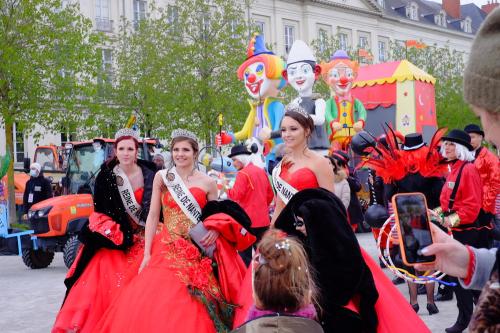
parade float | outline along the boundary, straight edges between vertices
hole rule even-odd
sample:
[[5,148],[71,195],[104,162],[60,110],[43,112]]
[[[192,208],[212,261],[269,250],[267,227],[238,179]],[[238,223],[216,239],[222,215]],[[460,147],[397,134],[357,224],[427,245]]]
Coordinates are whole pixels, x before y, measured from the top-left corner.
[[217,144],[227,144],[249,140],[253,143],[259,143],[263,147],[259,149],[266,157],[266,162],[275,158],[273,149],[277,143],[281,143],[280,134],[280,123],[284,113],[284,106],[278,97],[280,90],[284,88],[286,82],[282,75],[285,65],[282,59],[267,48],[263,37],[256,32],[251,39],[247,51],[247,58],[240,66],[237,72],[238,78],[244,82],[246,91],[250,97],[249,102],[250,106],[250,110],[243,126],[238,132],[222,132],[216,136],[216,140]]
[[290,104],[296,104],[303,108],[311,117],[314,123],[315,127],[314,131],[308,141],[308,145],[310,149],[320,152],[326,152],[330,146],[325,125],[325,115],[326,103],[319,95],[313,93],[313,87],[321,72],[321,67],[316,63],[316,59],[313,52],[307,44],[300,40],[296,40],[292,45],[287,60],[286,70],[283,71],[283,76],[298,95]]
[[417,132],[422,133],[424,140],[428,142],[435,132],[437,127],[434,84],[436,79],[408,61],[404,60],[364,66],[359,68],[357,76],[352,85],[352,96],[361,101],[367,111],[365,130],[376,136],[383,134],[382,125],[386,123],[403,135]]
[[329,62],[321,64],[321,71],[323,79],[330,88],[331,94],[330,98],[326,102],[326,110],[325,115],[327,131],[331,142],[331,150],[341,149],[347,151],[352,137],[356,133],[364,129],[367,118],[367,114],[362,102],[354,96],[351,92],[354,80],[356,79],[359,66],[357,62],[351,60],[347,53],[343,50],[337,50],[332,56]]

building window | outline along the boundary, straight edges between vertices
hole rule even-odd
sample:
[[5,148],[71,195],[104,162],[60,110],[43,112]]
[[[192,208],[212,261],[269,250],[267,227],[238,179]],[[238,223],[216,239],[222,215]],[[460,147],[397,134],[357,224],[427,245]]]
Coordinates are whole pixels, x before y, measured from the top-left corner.
[[378,54],[379,62],[383,62],[387,61],[387,45],[386,41],[378,41]]
[[238,38],[238,34],[237,30],[239,21],[237,19],[233,19],[230,21],[230,25],[231,37],[234,38]]
[[467,17],[462,21],[460,23],[461,27],[464,32],[467,33],[472,33],[471,21],[469,17]]
[[370,49],[368,36],[359,36],[359,48],[367,50]]
[[167,10],[167,19],[169,24],[177,24],[178,22],[178,7],[176,6],[168,5]]
[[339,48],[342,50],[347,50],[348,46],[348,35],[345,33],[340,33],[338,34],[339,44]]
[[284,38],[285,52],[288,54],[293,43],[295,39],[295,26],[291,25],[285,25],[284,28]]
[[134,8],[134,29],[137,30],[139,26],[139,22],[144,19],[146,18],[146,1],[134,0],[133,6]]
[[381,8],[385,8],[385,1],[383,0],[377,0],[377,2]]
[[329,35],[326,29],[320,28],[318,30],[318,46],[320,51],[322,52],[326,51],[328,47],[328,43]]
[[406,8],[406,15],[409,19],[418,21],[418,6],[416,3],[412,2]]
[[434,16],[434,18],[435,24],[440,26],[445,27],[447,26],[446,18],[446,14],[442,9],[439,13]]
[[96,30],[106,32],[112,32],[113,30],[112,20],[110,20],[110,11],[109,0],[96,0]]
[[110,49],[102,49],[102,69],[104,77],[104,81],[108,83],[112,83],[112,77],[113,63],[112,50]]
[[264,39],[265,41],[265,22],[257,20],[254,23],[255,29]]
[[17,124],[13,123],[13,138],[14,158],[14,162],[17,163],[21,163],[24,161],[25,153],[25,144],[24,135],[23,131],[17,129]]

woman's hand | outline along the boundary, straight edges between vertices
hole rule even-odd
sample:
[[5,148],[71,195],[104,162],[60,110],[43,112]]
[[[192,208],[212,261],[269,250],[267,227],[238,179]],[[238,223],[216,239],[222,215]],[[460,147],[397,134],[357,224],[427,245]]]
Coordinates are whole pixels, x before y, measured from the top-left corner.
[[432,223],[430,225],[433,238],[433,244],[423,249],[422,252],[425,256],[435,255],[436,259],[434,263],[430,264],[416,264],[414,268],[421,271],[432,270],[438,270],[442,272],[455,277],[464,278],[467,276],[467,270],[470,258],[467,248],[444,232]]
[[219,234],[217,231],[213,230],[208,230],[207,234],[202,238],[200,242],[204,247],[208,247],[214,243],[215,243],[216,239],[218,238]]
[[150,260],[151,256],[150,254],[146,254],[145,252],[143,259],[139,268],[139,273],[141,273],[143,269],[147,266]]

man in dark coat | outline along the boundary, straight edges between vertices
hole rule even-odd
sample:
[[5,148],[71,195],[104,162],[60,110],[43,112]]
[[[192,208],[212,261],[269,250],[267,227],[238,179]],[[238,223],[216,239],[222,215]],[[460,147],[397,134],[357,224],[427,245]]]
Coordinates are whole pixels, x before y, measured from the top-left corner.
[[27,214],[30,208],[35,204],[42,201],[52,197],[53,196],[52,191],[51,182],[43,176],[40,164],[35,162],[31,164],[30,169],[30,178],[26,184],[25,191],[23,197],[23,219],[27,219]]

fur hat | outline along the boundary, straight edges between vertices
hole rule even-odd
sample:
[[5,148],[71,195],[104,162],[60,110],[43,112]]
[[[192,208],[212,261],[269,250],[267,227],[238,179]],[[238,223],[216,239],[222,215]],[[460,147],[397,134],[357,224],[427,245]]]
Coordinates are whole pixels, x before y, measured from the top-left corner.
[[464,97],[467,102],[475,106],[483,108],[490,112],[500,112],[500,32],[500,8],[497,8],[488,15],[477,33],[472,46],[467,66],[464,73]]

